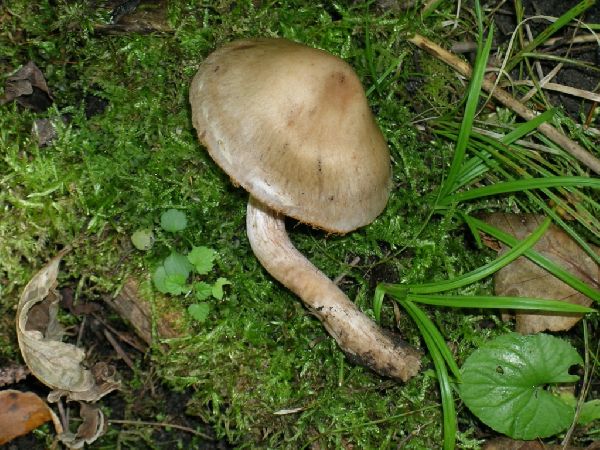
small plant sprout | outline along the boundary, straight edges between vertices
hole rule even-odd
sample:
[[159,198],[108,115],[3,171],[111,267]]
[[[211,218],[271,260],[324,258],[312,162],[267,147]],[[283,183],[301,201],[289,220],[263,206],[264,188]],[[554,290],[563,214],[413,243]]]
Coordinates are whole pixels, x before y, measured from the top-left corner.
[[[210,297],[220,300],[224,297],[224,286],[231,284],[226,278],[220,277],[212,284],[199,278],[207,275],[213,270],[215,258],[217,254],[214,250],[204,246],[198,246],[191,249],[186,255],[173,250],[155,269],[152,276],[152,280],[155,287],[160,293],[176,296],[180,295],[191,296],[199,302],[203,302]],[[184,229],[187,222],[185,214],[180,211],[171,209],[161,215],[161,226],[165,229],[175,232]],[[189,306],[188,311],[191,317],[199,322],[205,321],[210,311],[209,303],[196,303]]]
[[179,210],[175,209],[170,209],[162,213],[160,220],[160,224],[162,228],[166,231],[171,232],[176,232],[184,230],[187,226],[187,219],[185,213]]
[[131,240],[134,247],[139,250],[146,251],[150,250],[154,244],[155,240],[155,235],[151,229],[139,229],[134,232],[131,236]]

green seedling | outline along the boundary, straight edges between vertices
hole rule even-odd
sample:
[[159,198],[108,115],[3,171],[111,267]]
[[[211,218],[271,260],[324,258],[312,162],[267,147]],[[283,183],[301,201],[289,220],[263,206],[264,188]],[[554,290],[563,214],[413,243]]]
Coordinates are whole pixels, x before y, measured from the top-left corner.
[[160,224],[162,228],[166,231],[172,232],[176,232],[184,230],[187,226],[187,219],[185,213],[179,210],[175,209],[170,209],[162,213],[160,220]]
[[131,239],[132,243],[136,249],[144,251],[150,250],[154,244],[155,238],[153,231],[149,229],[140,229],[131,234]]
[[[154,270],[152,278],[155,288],[161,293],[173,295],[192,295],[198,302],[202,302],[210,297],[221,300],[224,294],[223,287],[231,283],[225,278],[219,277],[212,285],[206,281],[200,281],[195,278],[199,276],[205,276],[213,270],[216,254],[215,250],[202,246],[194,247],[185,255],[173,250],[170,255]],[[175,232],[184,229],[188,221],[184,213],[174,209],[170,209],[161,215],[161,227],[166,230]],[[198,322],[205,322],[211,309],[208,303],[197,303],[188,306],[188,314]]]

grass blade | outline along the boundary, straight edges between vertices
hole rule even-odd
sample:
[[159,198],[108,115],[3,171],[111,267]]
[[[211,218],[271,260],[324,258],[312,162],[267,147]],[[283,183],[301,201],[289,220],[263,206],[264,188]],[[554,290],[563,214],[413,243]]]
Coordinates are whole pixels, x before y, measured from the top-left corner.
[[411,294],[427,294],[441,292],[459,288],[480,280],[490,275],[519,257],[532,247],[547,230],[551,222],[551,218],[546,218],[539,227],[530,234],[527,238],[520,242],[510,250],[493,261],[478,268],[464,275],[449,280],[417,285],[403,285],[402,288],[408,288]]
[[442,198],[448,195],[454,185],[461,170],[462,163],[464,158],[477,108],[481,87],[492,42],[493,33],[491,30],[488,35],[485,43],[478,53],[473,71],[463,118],[460,129],[453,158],[448,175],[440,191]]
[[587,10],[587,9],[595,4],[595,0],[583,0],[557,19],[556,21],[552,23],[544,30],[535,37],[530,43],[525,46],[516,54],[510,59],[505,68],[506,72],[510,72],[515,67],[516,67],[524,56],[524,54],[532,51],[559,30],[568,24],[572,20]]
[[450,295],[420,295],[408,294],[407,301],[435,306],[460,308],[489,309],[507,309],[530,310],[555,312],[564,313],[589,313],[598,312],[594,309],[558,300],[545,299],[521,297],[501,296],[488,296],[480,295],[472,296]]
[[457,422],[456,411],[446,364],[448,365],[459,381],[461,376],[457,365],[438,330],[428,317],[413,303],[405,301],[401,301],[400,303],[405,309],[418,326],[433,361],[440,389],[443,417],[443,433],[444,439],[443,446],[444,450],[453,450],[456,444]]
[[[532,261],[549,272],[553,275],[573,288],[583,294],[597,302],[600,302],[600,292],[592,288],[569,272],[538,252],[530,248],[525,251],[524,255]],[[513,246],[519,243],[518,239],[478,219],[464,216],[470,223],[470,228],[479,230],[499,240],[509,246]]]
[[550,109],[541,114],[533,119],[526,122],[522,124],[512,131],[504,136],[500,141],[505,145],[509,145],[528,134],[536,130],[538,126],[552,119],[555,113],[555,109]]
[[445,206],[451,203],[456,203],[494,195],[537,189],[556,187],[566,187],[573,186],[600,189],[600,179],[572,176],[555,176],[557,177],[537,178],[532,178],[502,182],[490,185],[445,197],[439,200],[441,206]]

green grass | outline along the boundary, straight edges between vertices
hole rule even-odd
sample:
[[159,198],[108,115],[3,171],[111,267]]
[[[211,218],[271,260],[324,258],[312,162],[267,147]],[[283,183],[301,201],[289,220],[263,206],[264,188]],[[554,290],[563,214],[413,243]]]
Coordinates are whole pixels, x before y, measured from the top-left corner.
[[[191,122],[187,98],[189,82],[203,58],[222,43],[247,36],[282,36],[339,54],[355,67],[367,90],[369,102],[389,143],[393,161],[394,188],[387,209],[373,224],[347,236],[331,236],[291,223],[291,237],[297,247],[330,277],[346,274],[341,287],[369,314],[374,315],[371,295],[379,282],[414,285],[462,276],[489,262],[493,255],[472,245],[465,225],[451,201],[443,205],[434,201],[445,180],[454,180],[448,192],[480,182],[512,181],[525,159],[536,166],[531,176],[560,175],[579,178],[584,174],[568,159],[555,158],[550,166],[519,151],[508,153],[473,132],[462,135],[466,158],[451,177],[446,171],[454,157],[462,111],[455,110],[465,90],[452,72],[441,63],[415,52],[402,38],[414,29],[440,35],[445,32],[440,19],[453,16],[452,2],[441,2],[421,20],[417,6],[404,13],[378,13],[373,6],[358,3],[247,2],[171,2],[166,13],[172,33],[106,35],[94,32],[94,25],[106,21],[107,10],[92,10],[85,2],[12,2],[0,19],[0,84],[19,66],[33,59],[45,74],[56,103],[51,109],[38,115],[11,104],[0,109],[0,364],[18,359],[14,330],[14,308],[21,290],[34,272],[65,245],[74,245],[62,268],[60,284],[75,286],[77,299],[102,302],[103,297],[115,293],[129,276],[139,278],[157,316],[176,315],[181,335],[154,347],[144,369],[125,388],[125,413],[117,418],[148,420],[134,406],[144,379],[190,395],[189,402],[178,409],[203,419],[223,438],[242,448],[304,448],[316,443],[323,448],[395,448],[402,442],[407,449],[439,448],[443,438],[441,401],[432,364],[436,354],[424,355],[424,373],[404,385],[385,380],[349,363],[315,319],[308,315],[298,299],[270,278],[254,258],[245,236],[246,194],[232,184],[198,144]],[[212,299],[208,321],[199,324],[184,314],[192,299],[160,296],[149,286],[150,273],[173,250],[185,252],[194,246],[204,246],[217,250],[214,275],[231,281],[222,300]],[[457,343],[456,361],[461,362],[480,342],[509,328],[493,315],[439,314],[433,307],[423,309],[439,328],[441,339]],[[548,191],[579,218],[572,232],[589,237],[597,224],[563,198],[580,192],[579,186],[464,202],[465,212],[517,205],[539,210]],[[113,448],[118,439],[128,448],[169,448],[170,442],[153,441],[151,429],[141,427],[135,436],[116,433],[115,426],[94,448]],[[29,133],[34,118],[59,119],[64,113],[70,117],[51,146],[40,148]],[[159,227],[160,215],[172,207],[186,212],[187,228],[174,236]],[[420,328],[403,312],[398,324],[403,339],[424,350]],[[153,228],[157,241],[148,253],[131,247],[131,233],[141,228]],[[471,416],[461,416],[457,440],[465,448],[478,448]],[[461,295],[491,295],[490,279],[458,289]],[[104,100],[108,107],[98,115],[86,117],[86,100],[92,96]],[[391,305],[383,304],[381,314],[384,327],[395,328]],[[431,116],[441,117],[421,134],[412,123]],[[529,127],[509,136],[511,141],[532,131]],[[301,407],[298,412],[276,415],[272,413]],[[492,159],[503,172],[493,171]],[[177,421],[177,414],[160,420]],[[552,120],[568,120],[556,113]]]

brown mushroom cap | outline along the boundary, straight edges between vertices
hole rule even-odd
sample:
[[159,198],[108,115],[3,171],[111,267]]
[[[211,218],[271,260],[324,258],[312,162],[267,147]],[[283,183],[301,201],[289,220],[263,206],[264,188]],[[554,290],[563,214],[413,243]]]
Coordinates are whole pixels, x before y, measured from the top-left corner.
[[278,212],[328,231],[345,233],[371,222],[386,207],[391,181],[390,156],[387,146],[370,110],[362,85],[351,67],[341,59],[328,53],[283,39],[252,39],[231,42],[207,57],[192,82],[190,90],[193,124],[211,156],[228,175],[256,198]]

